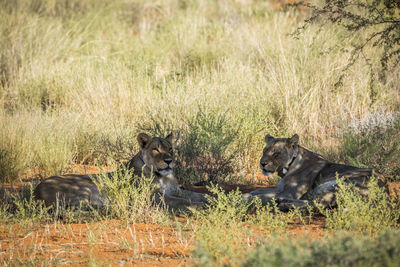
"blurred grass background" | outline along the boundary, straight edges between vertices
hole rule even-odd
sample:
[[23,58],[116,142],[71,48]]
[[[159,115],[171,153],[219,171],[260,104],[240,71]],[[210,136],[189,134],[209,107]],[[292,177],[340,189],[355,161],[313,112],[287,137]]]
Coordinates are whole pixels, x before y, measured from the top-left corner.
[[195,0],[56,0],[0,0],[0,181],[14,180],[30,169],[38,169],[43,176],[63,173],[71,163],[113,165],[128,158],[137,152],[136,135],[141,131],[164,136],[173,130],[178,138],[176,142],[177,177],[182,183],[196,182],[206,179],[222,182],[240,181],[259,172],[258,162],[262,152],[264,135],[268,133],[275,136],[287,136],[298,132],[302,143],[332,160],[361,166],[371,166],[392,179],[398,179],[400,160],[399,73],[394,73],[383,83],[371,85],[368,65],[359,61],[346,73],[342,87],[334,87],[349,58],[348,48],[352,40],[341,38],[343,30],[333,25],[321,32],[318,25],[312,25],[300,36],[291,35],[307,15],[308,10],[282,10],[278,1],[244,0],[229,1]]

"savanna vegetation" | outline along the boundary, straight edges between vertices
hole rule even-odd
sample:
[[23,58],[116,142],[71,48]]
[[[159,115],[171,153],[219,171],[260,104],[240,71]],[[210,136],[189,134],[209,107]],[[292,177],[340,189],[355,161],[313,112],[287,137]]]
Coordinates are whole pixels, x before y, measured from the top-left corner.
[[[312,1],[301,7],[285,8],[280,1],[270,0],[187,0],[31,0],[0,0],[0,180],[4,186],[0,190],[0,263],[10,266],[72,264],[94,265],[136,263],[159,257],[195,265],[259,266],[364,265],[368,262],[390,267],[399,264],[399,199],[391,198],[372,181],[370,187],[373,194],[366,199],[341,184],[337,210],[295,209],[287,213],[280,212],[275,205],[263,206],[256,200],[251,203],[244,202],[239,191],[225,192],[219,185],[236,184],[254,184],[260,175],[259,162],[266,134],[288,136],[298,132],[302,144],[336,162],[373,168],[392,183],[400,180],[400,73],[398,65],[400,11],[397,1]],[[162,137],[173,131],[177,138],[175,143],[176,177],[183,186],[206,180],[210,185],[209,208],[175,216],[162,205],[154,205],[152,180],[142,179],[132,185],[130,172],[116,172],[113,180],[102,174],[99,184],[112,200],[107,211],[84,207],[72,210],[61,206],[46,208],[32,198],[33,185],[18,192],[8,189],[9,185],[33,177],[39,180],[48,176],[70,172],[78,165],[97,165],[110,169],[129,159],[138,151],[136,136],[141,132]],[[314,223],[322,221],[317,238],[310,240],[292,235],[293,226],[312,233]],[[357,3],[366,8],[358,12],[352,7]],[[112,257],[97,254],[103,247]]]

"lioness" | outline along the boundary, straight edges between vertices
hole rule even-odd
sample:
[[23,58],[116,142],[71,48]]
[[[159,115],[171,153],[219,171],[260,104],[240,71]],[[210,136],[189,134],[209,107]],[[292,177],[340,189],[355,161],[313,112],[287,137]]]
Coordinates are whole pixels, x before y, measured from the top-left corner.
[[[335,195],[337,188],[337,182],[336,177],[343,177],[345,182],[349,182],[355,185],[362,195],[366,195],[368,191],[367,183],[372,175],[372,169],[361,168],[329,162],[320,155],[310,151],[299,145],[299,136],[296,134],[289,138],[275,138],[266,134],[265,141],[266,145],[260,160],[260,166],[265,176],[271,176],[275,171],[282,178],[277,188],[259,189],[252,191],[244,197],[251,200],[254,196],[260,197],[264,205],[274,198],[277,202],[280,209],[285,210],[295,206],[303,207],[307,205],[310,200],[315,200],[320,207],[333,207],[335,204]],[[383,182],[378,179],[378,185],[383,186]]]
[[[180,189],[173,171],[174,164],[173,153],[173,135],[171,134],[165,138],[151,137],[144,133],[141,133],[136,137],[141,150],[125,165],[129,169],[133,169],[133,174],[139,176],[143,175],[149,177],[153,175],[155,184],[160,191],[166,205],[175,210],[180,209],[185,209],[190,206],[201,206],[206,203],[206,199],[202,194]],[[41,182],[34,190],[34,196],[38,199],[44,201],[47,206],[51,205],[55,205],[57,201],[62,201],[68,206],[79,206],[82,201],[96,207],[103,207],[107,198],[98,189],[92,179],[96,179],[95,175],[91,177],[87,175],[63,175],[48,178]]]

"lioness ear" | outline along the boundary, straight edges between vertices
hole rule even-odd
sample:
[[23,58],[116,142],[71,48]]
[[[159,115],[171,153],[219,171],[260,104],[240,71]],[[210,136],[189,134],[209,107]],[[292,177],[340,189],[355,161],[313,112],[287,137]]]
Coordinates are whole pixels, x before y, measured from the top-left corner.
[[265,136],[265,141],[267,144],[271,141],[275,139],[274,137],[268,134]]
[[289,146],[294,147],[298,145],[299,140],[299,136],[296,134],[295,134],[290,138],[289,142]]
[[144,149],[145,148],[149,145],[151,141],[151,137],[148,135],[144,133],[140,133],[137,137],[137,138],[140,148]]
[[172,145],[174,140],[174,136],[173,133],[170,133],[169,135],[164,138]]

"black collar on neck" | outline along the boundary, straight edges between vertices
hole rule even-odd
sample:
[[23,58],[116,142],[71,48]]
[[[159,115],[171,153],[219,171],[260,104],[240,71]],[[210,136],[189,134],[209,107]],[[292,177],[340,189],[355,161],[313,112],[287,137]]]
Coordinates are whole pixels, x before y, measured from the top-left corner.
[[289,170],[291,166],[294,162],[298,155],[298,153],[299,147],[297,147],[295,152],[294,153],[291,161],[288,165],[288,170]]
[[288,165],[288,170],[289,170],[291,166],[294,162],[297,157],[298,156],[294,156],[291,161]]

